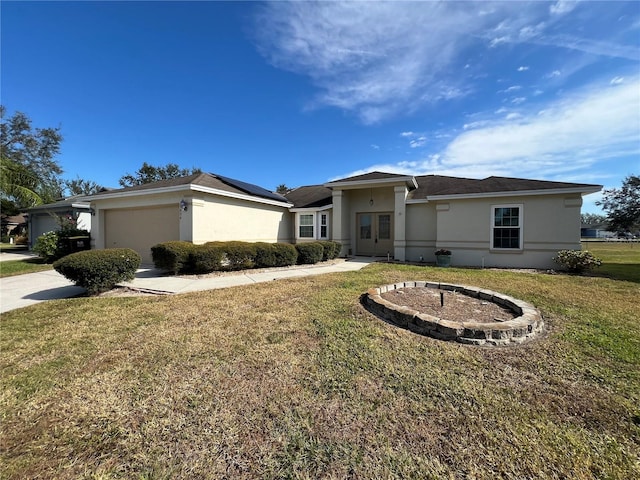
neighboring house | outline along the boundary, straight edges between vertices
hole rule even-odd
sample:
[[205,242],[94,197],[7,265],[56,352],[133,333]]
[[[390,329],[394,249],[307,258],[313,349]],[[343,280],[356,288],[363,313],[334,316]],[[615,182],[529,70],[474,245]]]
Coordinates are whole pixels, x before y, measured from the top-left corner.
[[601,223],[597,224],[581,224],[581,238],[611,238],[615,236],[615,233],[608,230],[608,223]]
[[96,248],[127,247],[137,250],[147,264],[151,262],[150,246],[163,241],[184,240],[198,244],[216,240],[300,242],[328,239],[341,242],[343,256],[359,255],[388,257],[400,261],[434,262],[436,249],[445,248],[453,251],[452,264],[463,266],[550,268],[554,266],[552,258],[559,249],[580,249],[580,210],[583,195],[599,191],[602,187],[598,185],[492,177],[480,180],[431,175],[417,176],[373,172],[317,185],[299,187],[282,196],[256,186],[221,176],[205,173],[97,194],[90,198],[93,212],[92,238]]
[[26,223],[25,216],[27,214],[21,214],[12,216],[1,214],[1,225],[0,232],[2,237],[11,236],[23,235],[27,225]]
[[66,198],[53,203],[41,205],[28,209],[28,218],[29,248],[33,248],[38,237],[47,232],[60,229],[60,218],[66,218],[75,221],[78,229],[86,230],[90,231],[92,224],[91,209],[90,211],[89,197],[81,195]]

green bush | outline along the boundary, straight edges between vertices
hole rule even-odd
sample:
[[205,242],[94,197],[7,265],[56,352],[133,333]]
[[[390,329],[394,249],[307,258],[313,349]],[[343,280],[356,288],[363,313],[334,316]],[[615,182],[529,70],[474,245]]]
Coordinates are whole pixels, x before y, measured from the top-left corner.
[[235,241],[229,241],[227,242],[209,242],[204,245],[220,246],[224,250],[225,254],[222,263],[222,267],[227,270],[237,270],[250,269],[255,267],[256,248],[254,243]]
[[602,263],[600,259],[592,255],[589,251],[575,250],[562,250],[557,253],[557,256],[552,259],[566,270],[573,273],[579,273],[593,269],[593,268],[601,266]]
[[256,253],[254,257],[254,263],[256,268],[267,268],[276,266],[276,249],[274,248],[274,244],[268,243],[260,242],[255,244],[255,249]]
[[171,241],[158,244],[151,248],[152,259],[155,267],[175,274],[191,270],[194,267],[190,264],[191,260],[190,256],[196,247],[192,243],[184,241]]
[[113,288],[121,282],[133,279],[136,271],[140,267],[141,258],[139,254],[132,249],[120,248],[122,249],[91,250],[74,253],[66,256],[54,262],[53,267],[59,273],[79,286],[85,288],[89,295],[95,295]]
[[36,242],[32,250],[41,257],[44,261],[48,263],[57,259],[58,246],[59,232],[55,231],[51,231],[45,233],[37,238]]
[[320,243],[323,247],[323,256],[322,260],[325,261],[335,259],[339,254],[341,249],[341,245],[339,242],[329,241],[321,241],[317,243]]
[[294,245],[298,252],[297,264],[314,264],[319,262],[322,260],[324,252],[324,246],[319,242],[312,242],[310,243],[301,243]]
[[277,243],[272,244],[263,242],[254,243],[234,241],[226,242],[209,242],[203,245],[195,245],[189,242],[179,241],[172,241],[155,245],[151,248],[152,256],[155,267],[175,274],[180,273],[209,273],[213,271],[276,267],[295,265],[298,257],[298,252],[292,244]]
[[273,244],[275,259],[275,267],[281,267],[295,265],[297,262],[298,256],[298,252],[294,245],[285,243],[277,243]]
[[193,246],[192,250],[190,253],[188,265],[184,271],[188,273],[204,274],[222,270],[222,263],[225,253],[223,247],[214,245],[206,245],[201,245]]

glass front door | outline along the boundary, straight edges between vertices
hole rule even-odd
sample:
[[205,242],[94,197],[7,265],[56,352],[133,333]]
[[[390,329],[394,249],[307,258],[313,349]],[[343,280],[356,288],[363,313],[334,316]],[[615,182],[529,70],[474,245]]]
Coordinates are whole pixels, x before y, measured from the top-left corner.
[[363,213],[357,214],[357,240],[356,255],[379,256],[393,255],[393,238],[392,213],[387,212],[383,213],[375,212],[377,213]]

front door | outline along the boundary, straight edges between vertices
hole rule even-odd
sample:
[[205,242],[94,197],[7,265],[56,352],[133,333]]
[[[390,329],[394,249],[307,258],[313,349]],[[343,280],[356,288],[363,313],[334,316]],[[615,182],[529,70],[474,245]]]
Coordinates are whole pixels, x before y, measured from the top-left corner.
[[382,213],[377,212],[373,213],[361,213],[357,214],[357,238],[356,255],[379,256],[393,255],[393,238],[392,213],[386,212]]

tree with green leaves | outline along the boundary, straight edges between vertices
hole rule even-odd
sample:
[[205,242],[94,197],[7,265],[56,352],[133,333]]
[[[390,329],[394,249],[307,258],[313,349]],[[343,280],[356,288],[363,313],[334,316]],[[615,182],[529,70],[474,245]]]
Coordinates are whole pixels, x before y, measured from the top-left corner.
[[595,203],[601,206],[607,214],[607,218],[610,230],[617,232],[637,232],[640,228],[640,176],[631,174],[625,179],[620,189],[605,189],[601,200]]
[[165,166],[153,166],[144,161],[141,168],[137,170],[134,174],[126,174],[120,178],[119,183],[122,187],[128,187],[151,183],[162,180],[192,175],[203,172],[198,168],[187,169],[181,168],[176,164],[170,163]]
[[591,213],[585,213],[581,215],[581,223],[585,225],[597,225],[605,223],[607,221],[607,217],[604,215],[595,214]]
[[79,195],[89,195],[97,193],[103,190],[103,187],[95,182],[90,180],[86,180],[82,179],[78,176],[76,179],[70,180],[65,180],[64,183],[66,189],[72,196]]
[[63,139],[59,128],[33,128],[30,118],[22,112],[16,112],[10,117],[6,117],[6,108],[0,104],[0,197],[7,203],[13,204],[16,208],[21,209],[56,200],[62,193],[62,183],[60,176],[62,169],[55,159],[60,150],[60,144]]
[[277,193],[281,195],[286,195],[291,189],[285,184],[281,184],[277,187],[276,192]]

